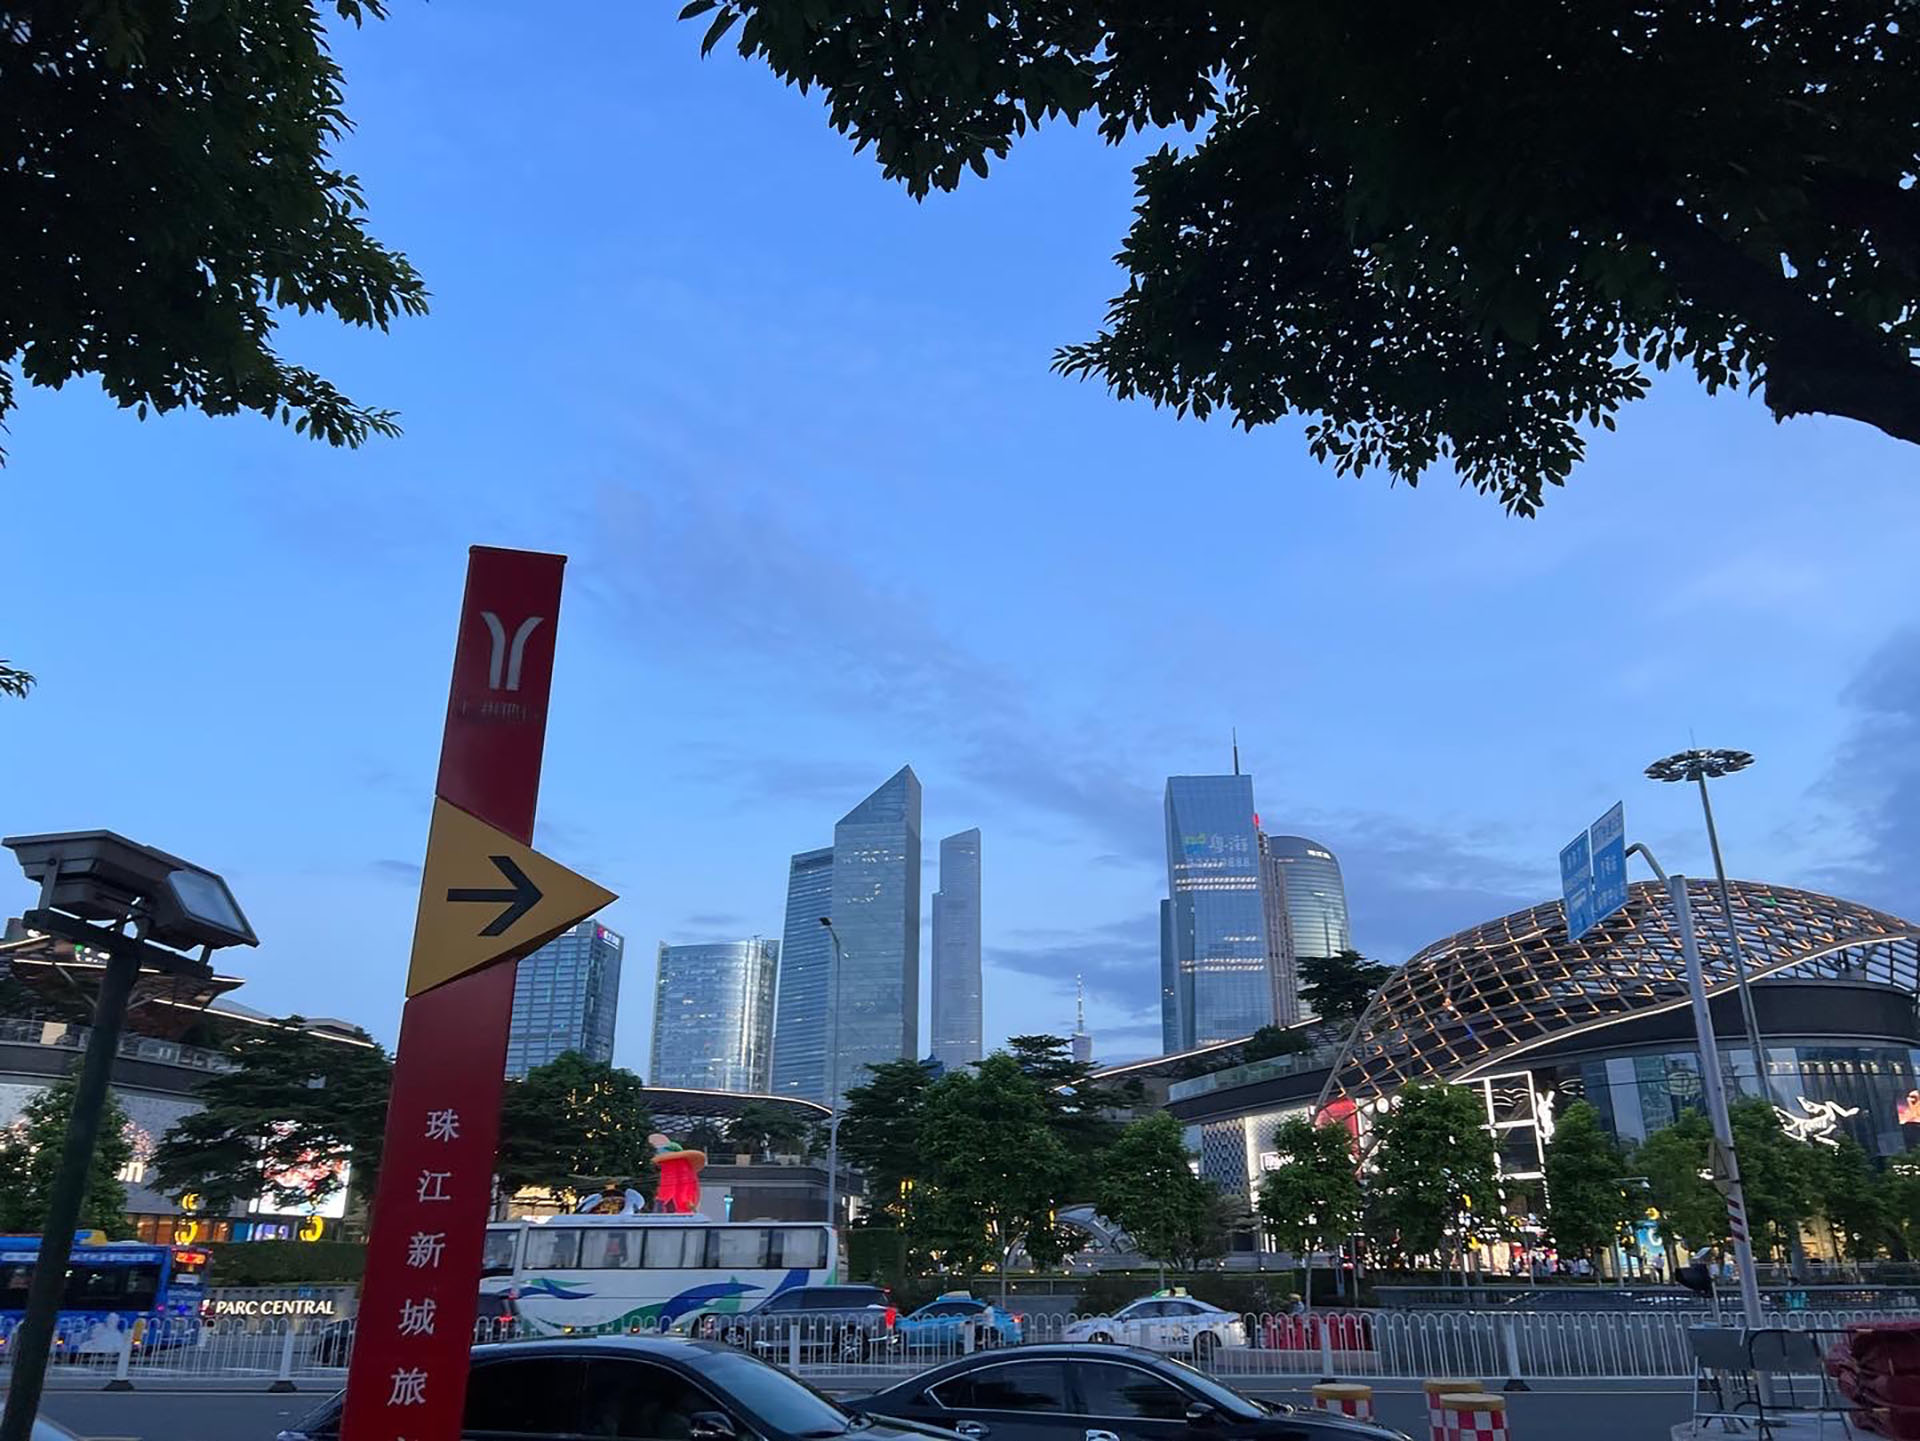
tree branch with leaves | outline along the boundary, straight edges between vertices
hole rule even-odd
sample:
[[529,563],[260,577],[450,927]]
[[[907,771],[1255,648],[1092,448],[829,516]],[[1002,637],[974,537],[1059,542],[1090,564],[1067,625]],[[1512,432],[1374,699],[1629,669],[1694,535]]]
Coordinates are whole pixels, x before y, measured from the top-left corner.
[[1920,442],[1920,229],[1913,116],[1920,101],[1920,33],[1902,0],[1781,7],[1761,0],[1626,7],[1590,0],[1515,9],[1153,0],[1127,5],[1045,0],[929,6],[911,0],[691,0],[680,15],[704,20],[703,54],[726,38],[785,81],[824,96],[828,121],[917,198],[989,173],[1029,131],[1086,118],[1113,144],[1144,131],[1187,131],[1135,167],[1135,218],[1118,257],[1127,279],[1096,336],[1056,352],[1055,369],[1189,415],[1223,414],[1247,430],[1301,416],[1308,452],[1345,475],[1377,470],[1413,485],[1438,465],[1518,514],[1532,514],[1660,371],[1688,370],[1704,389],[1754,391],[1777,420],[1814,413],[1852,418],[1901,441]]

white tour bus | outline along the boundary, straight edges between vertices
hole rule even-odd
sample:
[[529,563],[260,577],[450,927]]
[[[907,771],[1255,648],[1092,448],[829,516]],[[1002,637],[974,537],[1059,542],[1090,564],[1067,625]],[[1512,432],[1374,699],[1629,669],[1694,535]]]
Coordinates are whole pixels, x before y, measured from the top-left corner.
[[[665,1330],[690,1317],[751,1311],[771,1296],[794,1287],[835,1283],[838,1278],[838,1237],[821,1222],[717,1221],[699,1214],[648,1213],[637,1210],[638,1195],[629,1196],[629,1206],[616,1214],[583,1213],[492,1223],[487,1228],[483,1265],[482,1296],[502,1297],[525,1331],[538,1335],[588,1331]],[[482,1300],[481,1315],[498,1314],[497,1307]]]

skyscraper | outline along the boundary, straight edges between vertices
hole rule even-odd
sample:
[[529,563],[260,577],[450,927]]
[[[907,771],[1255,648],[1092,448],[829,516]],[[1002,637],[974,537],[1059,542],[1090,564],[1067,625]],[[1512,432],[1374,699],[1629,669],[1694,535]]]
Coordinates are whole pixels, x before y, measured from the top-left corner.
[[766,1092],[769,1086],[778,942],[757,937],[743,942],[659,946],[651,1062],[647,1077],[652,1085],[736,1092]]
[[933,895],[931,1048],[933,1058],[947,1069],[957,1069],[982,1058],[981,832],[976,828],[944,838],[940,846],[939,890]]
[[[921,785],[910,767],[904,767],[836,824],[832,849],[795,855],[791,867],[785,941],[781,949],[772,1090],[823,1102],[866,1080],[867,1065],[917,1054],[921,843]],[[836,936],[840,947],[834,996],[828,996]]]
[[1289,906],[1285,864],[1272,848],[1272,838],[1262,834],[1258,837],[1262,899],[1266,930],[1269,975],[1272,986],[1275,1021],[1283,1026],[1299,1021],[1298,972]]
[[844,817],[835,827],[832,920],[842,948],[836,1033],[838,1054],[833,1064],[839,1094],[866,1081],[868,1064],[918,1055],[922,787],[911,767],[904,767]]
[[1342,874],[1337,858],[1323,845],[1299,836],[1267,836],[1268,851],[1276,858],[1284,877],[1295,957],[1326,957],[1351,947],[1347,903]]
[[506,1059],[506,1075],[516,1078],[570,1050],[579,1052],[590,1060],[604,1062],[612,1059],[623,946],[622,937],[591,920],[580,922],[518,963]]
[[1162,1054],[1172,1054],[1182,1050],[1183,1027],[1181,1021],[1179,999],[1179,944],[1176,938],[1174,905],[1169,898],[1160,901],[1160,985],[1162,1017]]
[[[1263,897],[1261,850],[1250,775],[1169,777],[1165,798],[1170,914],[1163,928],[1163,975],[1171,969],[1179,1050],[1241,1037],[1277,1018],[1267,913]],[[1167,1028],[1163,999],[1163,1031]]]
[[832,959],[831,936],[819,922],[832,912],[834,852],[831,847],[797,853],[791,859],[785,924],[780,956],[771,1081],[772,1092],[821,1101],[826,1095],[827,988]]

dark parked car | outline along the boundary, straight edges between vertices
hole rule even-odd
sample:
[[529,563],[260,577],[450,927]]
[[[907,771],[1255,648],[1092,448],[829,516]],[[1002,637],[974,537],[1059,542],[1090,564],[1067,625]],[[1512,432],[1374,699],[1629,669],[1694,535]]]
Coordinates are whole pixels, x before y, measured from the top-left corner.
[[1403,1433],[1376,1424],[1263,1403],[1244,1396],[1198,1370],[1151,1351],[1108,1344],[1055,1344],[976,1354],[926,1371],[887,1390],[845,1404],[876,1416],[934,1425],[987,1441],[1407,1441]]
[[[465,1435],[545,1441],[582,1437],[653,1441],[821,1441],[856,1431],[861,1441],[957,1441],[948,1433],[859,1417],[778,1368],[729,1346],[677,1338],[613,1336],[502,1343],[473,1349],[462,1430]],[[279,1437],[277,1441],[338,1441],[343,1395],[336,1395]]]
[[858,1359],[898,1344],[898,1313],[884,1288],[871,1285],[827,1285],[791,1288],[775,1294],[753,1310],[730,1315],[704,1314],[691,1326],[695,1334],[778,1358],[791,1354],[796,1334],[802,1356]]

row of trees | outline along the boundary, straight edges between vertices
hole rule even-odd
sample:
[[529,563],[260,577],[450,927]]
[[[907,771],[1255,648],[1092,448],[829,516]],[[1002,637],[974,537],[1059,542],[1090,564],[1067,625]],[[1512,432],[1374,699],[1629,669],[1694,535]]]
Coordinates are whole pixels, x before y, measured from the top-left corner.
[[[1635,1224],[1652,1217],[1671,1255],[1728,1242],[1726,1203],[1711,1182],[1711,1130],[1705,1116],[1690,1111],[1631,1150],[1611,1136],[1590,1104],[1577,1102],[1562,1112],[1546,1150],[1544,1197],[1530,1196],[1510,1181],[1503,1192],[1482,1100],[1470,1089],[1411,1085],[1378,1121],[1365,1170],[1356,1167],[1351,1136],[1344,1126],[1293,1118],[1277,1126],[1272,1141],[1280,1163],[1264,1177],[1257,1204],[1262,1223],[1280,1246],[1302,1257],[1363,1235],[1377,1254],[1435,1258],[1449,1268],[1472,1246],[1518,1236],[1524,1216],[1534,1214],[1561,1256],[1596,1262],[1618,1242],[1632,1249]],[[1920,1244],[1920,1169],[1879,1169],[1856,1142],[1844,1136],[1829,1148],[1788,1137],[1771,1105],[1751,1097],[1731,1107],[1752,1233],[1759,1253],[1797,1255],[1803,1221],[1827,1227],[1836,1252],[1862,1260],[1886,1250],[1915,1255]]]
[[[1674,1251],[1722,1245],[1729,1239],[1725,1203],[1710,1181],[1712,1130],[1704,1115],[1691,1110],[1629,1151],[1608,1135],[1591,1107],[1582,1102],[1567,1109],[1547,1150],[1548,1222],[1561,1249],[1588,1256],[1611,1245],[1629,1222],[1656,1211],[1662,1241]],[[1770,1103],[1750,1097],[1732,1104],[1730,1112],[1753,1239],[1759,1254],[1799,1257],[1803,1223],[1826,1230],[1835,1254],[1863,1260],[1888,1250],[1911,1255],[1920,1239],[1920,1176],[1899,1166],[1883,1169],[1850,1137],[1840,1135],[1832,1146],[1802,1142],[1787,1135]]]
[[[136,1155],[137,1133],[111,1096],[92,1170],[82,1224],[114,1234],[125,1232],[126,1187],[122,1177],[136,1158],[146,1163],[146,1183],[169,1195],[197,1194],[201,1214],[219,1216],[260,1196],[291,1213],[315,1206],[339,1192],[343,1166],[356,1193],[370,1199],[378,1177],[392,1062],[377,1044],[345,1045],[307,1033],[292,1016],[230,1045],[236,1069],[210,1077],[198,1094],[203,1106],[171,1127],[145,1157]],[[638,1074],[569,1052],[505,1086],[496,1175],[504,1192],[534,1190],[568,1207],[608,1182],[652,1193],[654,1125]],[[71,1078],[56,1083],[29,1102],[19,1122],[0,1133],[0,1231],[38,1230],[71,1113]],[[804,1129],[770,1108],[750,1108],[714,1143],[757,1152],[804,1147],[811,1141]]]

